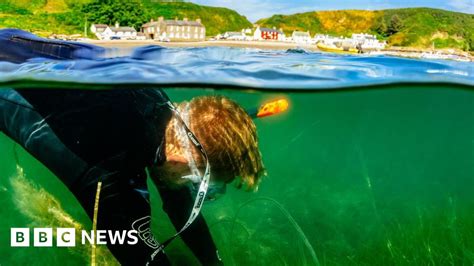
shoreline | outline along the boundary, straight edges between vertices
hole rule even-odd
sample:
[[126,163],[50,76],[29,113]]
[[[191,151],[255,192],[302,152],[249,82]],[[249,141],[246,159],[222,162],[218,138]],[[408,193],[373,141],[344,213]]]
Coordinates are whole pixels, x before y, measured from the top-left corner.
[[[223,47],[246,48],[270,50],[302,49],[313,52],[326,52],[317,48],[315,44],[308,44],[292,43],[272,41],[238,41],[222,40],[210,41],[188,42],[162,42],[151,40],[89,40],[82,40],[80,41],[108,48],[132,48],[141,46],[154,45],[170,48],[217,47]],[[367,51],[364,55],[383,55],[407,58],[432,59],[450,60],[474,62],[474,56],[467,52],[458,51],[450,49],[436,49],[438,50],[407,47],[390,47],[379,51]]]
[[226,41],[222,40],[210,41],[184,42],[162,42],[150,40],[112,40],[108,41],[100,40],[85,40],[87,41],[80,41],[101,46],[111,48],[125,48],[142,46],[147,45],[155,45],[170,48],[182,48],[205,47],[226,47],[247,48],[251,48],[275,50],[283,50],[301,48],[313,51],[319,51],[316,45],[302,44],[271,41]]

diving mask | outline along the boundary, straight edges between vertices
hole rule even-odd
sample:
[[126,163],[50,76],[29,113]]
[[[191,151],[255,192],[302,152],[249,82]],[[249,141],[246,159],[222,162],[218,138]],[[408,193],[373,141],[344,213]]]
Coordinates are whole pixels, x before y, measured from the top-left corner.
[[[205,200],[206,201],[213,201],[218,199],[226,193],[226,183],[221,181],[210,181],[206,195]],[[197,196],[199,188],[199,185],[201,181],[201,177],[200,176],[192,175],[181,176],[182,179],[186,179],[190,181],[191,182],[187,182],[187,187],[191,193],[192,196],[195,197]]]

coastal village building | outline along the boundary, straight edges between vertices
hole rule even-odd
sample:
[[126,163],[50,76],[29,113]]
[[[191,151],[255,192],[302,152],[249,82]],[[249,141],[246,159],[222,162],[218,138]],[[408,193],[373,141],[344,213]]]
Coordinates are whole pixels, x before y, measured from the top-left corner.
[[328,35],[316,34],[313,40],[316,43],[322,43],[326,45],[340,47],[356,47],[360,46],[363,49],[367,49],[374,50],[384,49],[386,45],[385,41],[381,42],[377,40],[376,36],[364,33],[358,34],[352,34],[351,38],[337,37],[332,36]]
[[144,33],[142,32],[137,32],[137,35],[136,40],[146,40],[146,37]]
[[193,21],[189,21],[186,17],[182,20],[174,19],[176,20],[166,20],[162,17],[159,17],[157,21],[152,20],[146,24],[142,25],[142,30],[145,35],[147,39],[166,41],[204,41],[206,36],[206,27],[202,24],[200,19]]
[[99,34],[100,36],[109,26],[105,24],[92,24],[90,29],[92,33],[96,34],[96,35],[100,40],[99,36],[100,38]]
[[345,38],[341,37],[335,37],[333,36],[320,34],[316,34],[314,38],[313,37],[313,42],[318,43],[322,43],[326,45],[340,45],[343,41],[344,43]]
[[257,27],[257,28],[254,32],[254,40],[265,40],[284,41],[285,39],[285,35],[281,29],[280,30],[276,30],[274,27],[273,29],[267,28],[263,28]]
[[314,42],[316,43],[320,42],[324,42],[329,39],[334,37],[328,36],[330,35],[316,34],[313,39]]
[[229,40],[235,40],[242,41],[247,40],[247,36],[243,33],[245,32],[227,32],[222,35],[223,40],[224,39]]
[[309,43],[313,40],[312,39],[309,32],[295,31],[292,34],[292,40],[297,43]]
[[91,32],[95,34],[99,40],[123,39],[126,39],[133,40],[137,38],[137,31],[132,27],[120,27],[119,23],[116,23],[114,28],[104,24],[92,24],[90,30],[91,28]]
[[386,45],[386,41],[381,42],[377,39],[375,35],[368,34],[364,33],[359,33],[361,34],[352,34],[351,39],[352,39],[356,42],[361,45],[363,49],[384,49]]
[[250,28],[244,28],[246,29],[242,29],[242,32],[245,34],[252,34],[252,29]]

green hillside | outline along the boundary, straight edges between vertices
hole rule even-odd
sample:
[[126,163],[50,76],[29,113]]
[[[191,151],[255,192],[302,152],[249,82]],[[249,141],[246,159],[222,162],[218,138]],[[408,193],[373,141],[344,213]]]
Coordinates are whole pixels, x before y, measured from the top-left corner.
[[294,30],[310,31],[312,35],[318,33],[348,36],[353,33],[367,32],[375,34],[382,38],[387,40],[390,45],[399,46],[408,46],[424,48],[430,47],[441,48],[454,48],[474,51],[474,15],[429,8],[406,8],[404,9],[393,9],[377,11],[355,10],[321,11],[302,13],[291,15],[276,15],[256,22],[262,26],[282,28],[288,35]]
[[56,0],[52,1],[40,0],[3,0],[0,4],[0,27],[18,28],[30,31],[46,36],[52,33],[66,33],[64,34],[80,33],[82,18],[73,12],[70,5],[64,0]]
[[190,3],[146,3],[147,9],[152,18],[156,18],[163,15],[165,18],[172,19],[176,17],[180,18],[187,17],[194,20],[194,19],[201,18],[202,22],[206,27],[208,36],[213,36],[226,31],[239,31],[244,28],[252,28],[252,23],[249,22],[246,17],[240,15],[236,12],[227,8],[203,6]]
[[244,17],[231,9],[204,6],[179,1],[173,2],[163,2],[151,0],[130,0],[126,1],[114,0],[1,0],[0,5],[0,27],[10,27],[28,30],[44,36],[54,33],[59,34],[65,34],[84,33],[84,24],[97,23],[113,24],[118,21],[122,25],[134,26],[138,29],[143,23],[160,16],[170,19],[187,17],[193,19],[201,18],[207,30],[207,35],[215,35],[221,32],[231,30],[239,30],[253,25]]

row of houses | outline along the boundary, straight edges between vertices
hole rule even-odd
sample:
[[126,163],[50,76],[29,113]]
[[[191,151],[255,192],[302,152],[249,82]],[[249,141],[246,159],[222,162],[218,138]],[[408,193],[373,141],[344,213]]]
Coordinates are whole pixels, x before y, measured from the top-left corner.
[[277,30],[276,28],[264,28],[258,27],[253,31],[253,35],[251,29],[245,29],[240,32],[225,32],[227,33],[217,35],[215,39],[237,40],[240,41],[250,41],[254,40],[261,41],[265,40],[280,41],[285,41],[286,39],[282,29]]
[[387,42],[378,40],[375,35],[364,33],[352,34],[351,38],[343,37],[338,37],[327,35],[317,34],[312,38],[309,31],[305,32],[301,31],[293,31],[292,35],[287,37],[281,29],[271,28],[265,28],[257,27],[252,35],[245,34],[247,30],[243,30],[242,32],[229,32],[216,36],[217,39],[235,40],[244,41],[266,41],[264,40],[274,41],[291,42],[303,44],[315,44],[320,42],[326,45],[335,46],[360,47],[363,49],[384,49]]
[[379,50],[385,48],[387,44],[386,41],[379,41],[375,35],[364,33],[359,33],[357,34],[352,34],[350,38],[344,37],[343,36],[337,37],[328,35],[316,34],[313,39],[313,43],[322,43],[329,46],[348,47],[359,47],[362,49],[374,49]]
[[115,39],[136,40],[143,40],[147,39],[163,41],[204,41],[206,36],[206,30],[200,19],[194,21],[188,20],[188,17],[181,20],[176,19],[172,20],[166,20],[162,17],[159,17],[156,21],[152,19],[148,22],[142,25],[139,33],[134,27],[121,27],[118,23],[113,27],[103,24],[95,24],[91,25],[91,32],[94,33],[99,40],[111,40]]
[[[92,24],[91,31],[96,35],[98,39],[105,40],[121,39],[136,40],[179,41],[204,41],[206,38],[206,28],[200,19],[190,20],[188,18],[169,20],[160,17],[156,20],[152,19],[141,26],[140,31],[138,31],[132,27],[121,27],[117,22],[114,27],[103,24]],[[312,37],[309,31],[294,31],[291,36],[286,36],[282,29],[259,27],[258,25],[255,30],[249,29],[244,29],[239,32],[228,32],[216,36],[217,39],[221,39],[241,41],[272,41],[291,42],[303,44],[311,44],[322,43],[330,46],[359,47],[363,49],[382,49],[386,47],[386,42],[377,40],[376,36],[364,33],[354,34],[349,38],[318,34]]]

